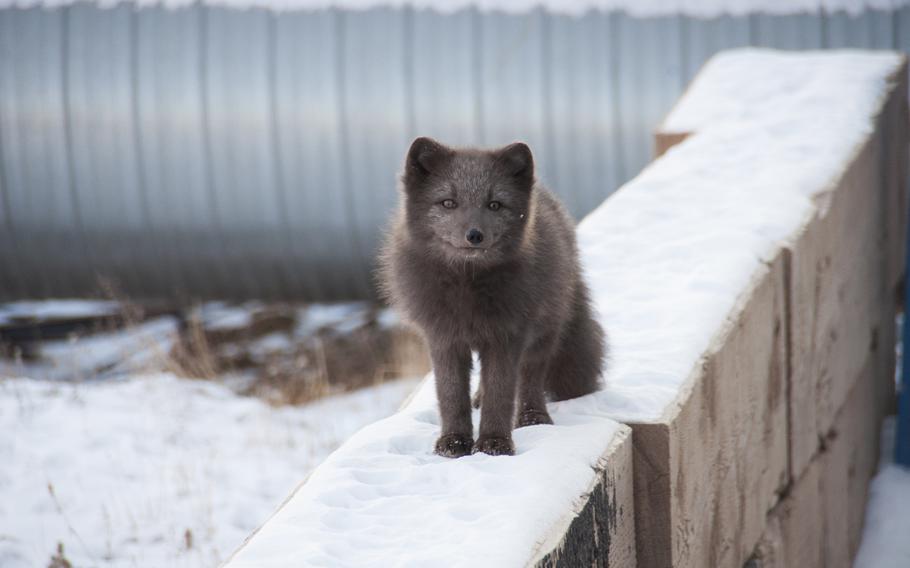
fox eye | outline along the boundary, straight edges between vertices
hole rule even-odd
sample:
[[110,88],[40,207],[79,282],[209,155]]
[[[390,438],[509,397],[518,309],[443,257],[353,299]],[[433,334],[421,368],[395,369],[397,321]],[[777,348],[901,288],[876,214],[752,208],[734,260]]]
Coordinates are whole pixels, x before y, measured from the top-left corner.
[[499,210],[501,207],[501,203],[497,201],[493,201],[489,202],[488,207],[490,210],[495,211]]
[[450,199],[446,199],[442,201],[442,205],[446,208],[451,209],[457,208],[457,204],[454,200]]

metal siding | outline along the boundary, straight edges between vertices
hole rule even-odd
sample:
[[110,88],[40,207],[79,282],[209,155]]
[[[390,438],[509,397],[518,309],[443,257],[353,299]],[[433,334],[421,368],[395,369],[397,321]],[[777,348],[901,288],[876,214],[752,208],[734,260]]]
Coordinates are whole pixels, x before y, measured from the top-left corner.
[[856,17],[844,12],[838,12],[825,15],[825,46],[831,48],[851,47],[868,42],[868,26],[864,25],[863,16]]
[[842,12],[837,12],[825,15],[825,47],[832,48],[853,48],[892,49],[894,44],[892,15],[881,11],[868,11],[861,14],[855,15]]
[[509,15],[497,12],[485,14],[480,18],[480,39],[483,49],[480,61],[480,82],[482,86],[480,101],[480,143],[486,146],[499,146],[523,140],[533,148],[539,171],[542,167],[548,174],[553,172],[544,165],[546,155],[544,82],[545,72],[543,64],[545,45],[543,35],[543,12],[536,11],[528,14]]
[[343,13],[343,53],[342,60],[345,150],[343,161],[347,185],[342,189],[347,191],[354,225],[348,229],[356,235],[359,256],[355,264],[360,273],[355,282],[359,294],[368,295],[373,287],[372,269],[382,230],[396,206],[396,176],[409,141],[406,79],[407,75],[405,40],[406,22],[405,11],[386,8],[377,8]]
[[263,10],[240,11],[211,7],[206,9],[205,67],[207,122],[211,180],[218,220],[223,230],[223,247],[229,274],[237,276],[227,281],[231,296],[279,297],[286,293],[287,273],[282,260],[286,251],[281,235],[285,227],[283,195],[276,182],[270,102],[271,98],[268,68],[269,42],[269,13]]
[[895,42],[894,48],[906,53],[910,53],[910,6],[905,6],[898,11],[894,16]]
[[[26,274],[24,265],[19,262],[17,236],[13,217],[22,215],[21,206],[15,203],[14,189],[21,186],[18,155],[21,150],[17,134],[19,118],[22,112],[18,107],[16,71],[20,57],[15,30],[19,28],[20,10],[7,10],[0,13],[0,224],[0,296],[0,300],[6,300],[25,295],[28,291],[24,284],[26,278],[30,276],[40,284],[43,279],[37,275]],[[14,213],[14,204],[18,206]]]
[[868,44],[861,47],[870,47],[876,49],[894,49],[894,29],[895,31],[894,21],[891,13],[880,10],[869,10],[862,16],[868,20],[870,40]]
[[74,191],[68,173],[64,76],[63,71],[63,12],[29,9],[7,11],[2,14],[4,51],[7,56],[0,65],[3,74],[0,110],[0,130],[5,188],[11,229],[15,232],[13,248],[18,251],[16,271],[28,296],[64,293],[70,285],[81,286],[92,279],[85,256]]
[[[478,101],[479,89],[474,63],[478,56],[482,57],[482,43],[478,41],[478,14],[473,10],[462,10],[452,14],[443,14],[430,10],[417,10],[413,14],[411,61],[413,119],[414,131],[408,133],[408,137],[429,136],[452,145],[469,145],[478,143],[480,136],[478,119],[479,107]],[[405,154],[402,148],[399,163]]]
[[727,16],[723,16],[709,19],[691,18],[683,18],[683,25],[684,34],[682,51],[683,83],[687,84],[707,60],[717,52],[727,49],[748,46],[750,42],[750,26],[748,18]]
[[216,294],[218,282],[224,280],[227,274],[224,268],[219,228],[209,199],[205,165],[204,119],[201,77],[202,69],[200,36],[201,11],[198,7],[176,10],[155,7],[138,13],[136,29],[136,51],[133,69],[137,120],[137,139],[140,143],[141,180],[148,195],[148,221],[151,234],[162,260],[161,267],[169,278],[163,288],[171,294],[209,296]]
[[818,49],[824,46],[824,19],[818,14],[810,14],[779,15],[760,14],[749,16],[753,22],[753,45],[772,47],[779,49],[795,50]]
[[[14,233],[11,221],[11,212],[6,194],[7,183],[4,179],[4,175],[2,171],[2,160],[0,160],[0,301],[16,297],[21,291],[21,280]],[[2,55],[0,55],[0,62],[2,62]],[[2,153],[2,146],[0,146],[0,153]],[[0,22],[0,31],[3,27]]]
[[620,181],[616,176],[616,141],[611,136],[616,127],[613,114],[607,110],[614,104],[613,65],[610,50],[610,24],[608,15],[600,12],[592,12],[582,18],[556,15],[550,17],[551,42],[550,107],[553,118],[549,136],[557,169],[551,176],[554,190],[561,194],[569,210],[575,218],[580,218],[619,185]]
[[0,9],[0,294],[0,298],[97,294],[96,274],[114,276],[130,296],[335,299],[367,296],[373,288],[371,271],[380,233],[396,203],[396,178],[407,146],[416,135],[430,135],[450,144],[496,146],[520,139],[533,146],[540,178],[562,196],[573,215],[580,217],[651,160],[651,133],[699,67],[718,50],[750,44],[789,49],[832,47],[910,48],[910,7],[890,12],[731,16],[703,19],[678,16],[638,19],[621,12],[591,12],[580,18],[538,10],[523,15],[465,9],[445,14],[426,9],[316,10],[281,12],[196,5],[175,10],[127,5],[104,9],[81,3],[66,8]]
[[292,248],[287,262],[299,267],[306,297],[317,299],[356,295],[357,287],[353,285],[361,275],[359,270],[360,256],[350,229],[354,222],[344,182],[344,152],[340,133],[342,122],[339,85],[339,67],[335,64],[341,54],[336,32],[340,16],[332,10],[289,14],[277,19],[275,54],[275,109],[282,184],[286,189]]
[[115,289],[136,290],[140,296],[149,292],[147,264],[141,261],[153,255],[144,237],[148,234],[147,218],[137,168],[132,99],[130,6],[123,5],[107,10],[81,4],[67,7],[67,30],[66,71],[70,153],[73,162],[74,186],[90,264],[98,276],[110,280]]
[[621,15],[617,24],[620,38],[619,69],[619,89],[624,151],[624,159],[620,178],[624,180],[631,178],[652,159],[652,133],[681,93],[684,85],[682,56],[681,17],[669,17],[635,19]]

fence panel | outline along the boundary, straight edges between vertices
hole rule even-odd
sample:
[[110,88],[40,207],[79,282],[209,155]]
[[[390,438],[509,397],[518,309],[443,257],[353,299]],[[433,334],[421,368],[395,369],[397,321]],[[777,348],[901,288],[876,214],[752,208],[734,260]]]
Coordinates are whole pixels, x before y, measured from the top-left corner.
[[0,298],[98,294],[98,275],[109,276],[132,297],[341,299],[369,296],[373,287],[371,271],[382,228],[396,204],[396,177],[409,141],[419,134],[457,145],[498,145],[522,138],[534,148],[540,178],[562,197],[578,219],[646,165],[652,156],[651,133],[697,69],[718,50],[750,45],[792,49],[847,47],[910,50],[910,10],[725,16],[703,18],[680,15],[639,18],[620,12],[590,12],[578,17],[538,9],[518,14],[466,8],[450,13],[408,7],[274,11],[197,4],[176,9],[126,4],[107,9],[81,2],[70,6],[0,9],[0,260]]

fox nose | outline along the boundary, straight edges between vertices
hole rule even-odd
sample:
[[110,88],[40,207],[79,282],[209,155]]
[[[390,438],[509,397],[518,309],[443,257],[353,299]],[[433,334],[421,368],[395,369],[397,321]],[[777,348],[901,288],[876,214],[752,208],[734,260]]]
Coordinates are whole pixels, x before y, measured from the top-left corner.
[[472,228],[467,232],[466,236],[466,240],[473,245],[478,245],[483,241],[484,237],[482,232],[477,229]]

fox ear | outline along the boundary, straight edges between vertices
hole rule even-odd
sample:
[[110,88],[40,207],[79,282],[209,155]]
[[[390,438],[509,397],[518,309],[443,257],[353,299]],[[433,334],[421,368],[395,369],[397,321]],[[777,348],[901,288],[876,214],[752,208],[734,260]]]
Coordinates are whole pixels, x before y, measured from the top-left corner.
[[406,164],[406,173],[409,175],[415,174],[421,177],[429,175],[438,171],[445,163],[453,152],[450,149],[430,138],[426,137],[419,137],[413,141],[407,155]]
[[533,178],[534,174],[534,170],[533,157],[530,148],[524,143],[520,142],[516,142],[505,147],[498,151],[496,159],[506,173],[521,180],[530,182]]

